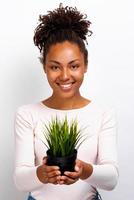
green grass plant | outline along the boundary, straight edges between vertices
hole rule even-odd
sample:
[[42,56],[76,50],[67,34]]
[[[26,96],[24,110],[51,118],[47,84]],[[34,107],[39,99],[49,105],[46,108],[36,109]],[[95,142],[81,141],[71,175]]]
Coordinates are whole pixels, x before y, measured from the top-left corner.
[[74,152],[74,149],[78,149],[82,142],[84,141],[82,131],[81,129],[78,129],[78,123],[76,119],[71,121],[70,125],[67,118],[67,115],[63,120],[59,120],[56,115],[56,117],[50,121],[48,125],[44,124],[43,133],[46,140],[44,143],[50,151],[53,156],[60,157],[64,157],[70,155]]

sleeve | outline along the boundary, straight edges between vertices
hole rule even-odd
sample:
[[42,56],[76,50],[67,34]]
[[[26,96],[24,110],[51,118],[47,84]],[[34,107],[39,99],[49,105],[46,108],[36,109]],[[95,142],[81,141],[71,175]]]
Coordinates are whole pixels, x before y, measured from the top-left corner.
[[117,122],[116,118],[115,111],[114,109],[110,109],[110,110],[105,112],[103,115],[102,120],[101,129],[98,136],[98,155],[97,164],[95,165],[93,165],[93,172],[90,177],[85,180],[85,181],[89,183],[93,186],[99,188],[99,189],[110,190],[114,189],[117,183],[119,174],[118,170],[117,155]]
[[44,184],[40,182],[36,174],[36,172],[37,166],[35,166],[34,161],[35,161],[34,148],[34,136],[32,124],[33,124],[32,119],[28,110],[21,108],[19,108],[16,113],[15,118],[15,161],[14,180],[15,184],[18,189],[24,191],[30,192],[35,189],[42,186]]

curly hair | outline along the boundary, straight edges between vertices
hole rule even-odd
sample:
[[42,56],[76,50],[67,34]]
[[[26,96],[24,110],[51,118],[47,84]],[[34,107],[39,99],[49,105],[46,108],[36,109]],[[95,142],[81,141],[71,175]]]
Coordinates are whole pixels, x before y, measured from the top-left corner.
[[58,8],[52,11],[48,11],[48,14],[39,16],[39,21],[40,23],[35,30],[34,36],[33,41],[34,39],[34,45],[38,47],[42,56],[41,60],[44,65],[46,57],[46,56],[51,45],[62,42],[67,41],[77,44],[79,46],[80,50],[84,55],[85,62],[87,65],[88,59],[88,54],[84,41],[87,41],[86,35],[91,36],[92,32],[89,28],[91,23],[90,21],[86,20],[87,16],[86,15],[79,12],[75,6],[75,8],[66,6],[65,8],[61,3]]

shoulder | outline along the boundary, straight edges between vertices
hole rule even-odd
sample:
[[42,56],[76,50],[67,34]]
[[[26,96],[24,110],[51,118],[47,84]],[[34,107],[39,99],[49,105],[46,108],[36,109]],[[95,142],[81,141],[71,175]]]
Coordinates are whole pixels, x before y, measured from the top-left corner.
[[115,112],[116,111],[116,107],[113,105],[109,103],[102,102],[95,100],[94,100],[92,104],[94,109],[99,111],[103,113],[108,112]]
[[93,114],[96,116],[96,115],[101,117],[102,118],[113,117],[117,117],[117,110],[115,106],[108,103],[102,102],[100,102],[96,100],[92,101],[91,105],[89,104],[87,111],[91,111],[89,112]]
[[25,118],[32,117],[38,115],[38,114],[42,108],[41,104],[39,103],[41,102],[36,102],[38,103],[25,104],[20,106],[16,109],[15,114],[17,117],[18,115],[20,116],[27,117]]
[[16,110],[16,112],[29,112],[39,109],[39,102],[37,103],[26,104],[19,106]]
[[97,105],[100,110],[101,116],[100,114],[102,124],[109,127],[116,127],[117,125],[117,120],[118,122],[117,117],[117,110],[115,106],[111,104],[107,103],[98,103]]
[[43,109],[40,103],[41,102],[36,102],[38,103],[34,103],[22,105],[17,108],[15,112],[15,121],[18,122],[26,123],[31,124],[36,124],[37,120],[38,121],[40,113],[42,113]]

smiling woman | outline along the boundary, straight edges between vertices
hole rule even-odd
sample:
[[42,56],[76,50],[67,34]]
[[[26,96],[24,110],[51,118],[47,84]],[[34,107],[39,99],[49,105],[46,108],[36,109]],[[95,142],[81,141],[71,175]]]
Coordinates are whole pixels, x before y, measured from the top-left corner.
[[[87,35],[92,33],[89,29],[91,22],[86,20],[86,16],[79,12],[76,8],[68,7],[64,7],[60,4],[59,8],[49,12],[45,15],[41,15],[39,19],[40,23],[35,30],[34,42],[41,52],[41,61],[48,81],[52,89],[52,95],[49,97],[37,103],[21,106],[16,113],[15,127],[16,139],[16,155],[14,179],[17,187],[21,190],[30,192],[30,196],[29,199],[44,200],[68,200],[69,197],[72,200],[88,200],[99,199],[101,198],[95,188],[100,188],[106,190],[111,190],[116,186],[118,178],[118,170],[116,146],[116,123],[114,111],[111,107],[109,110],[106,106],[103,107],[88,99],[82,96],[80,92],[80,88],[87,70],[88,62],[88,54],[85,43]],[[56,116],[58,120],[67,117],[69,126],[75,118],[78,122],[78,127],[85,127],[83,135],[87,134],[87,139],[82,143],[78,151],[78,156],[75,163],[74,171],[66,171],[62,175],[59,166],[47,166],[47,147],[42,143],[45,143],[43,139],[43,124],[50,123],[48,122]],[[55,125],[50,127],[49,134],[53,129],[54,135],[59,126]],[[72,129],[70,129],[70,134],[72,133]],[[64,134],[62,130],[60,134]],[[64,125],[67,131],[67,126]]]

